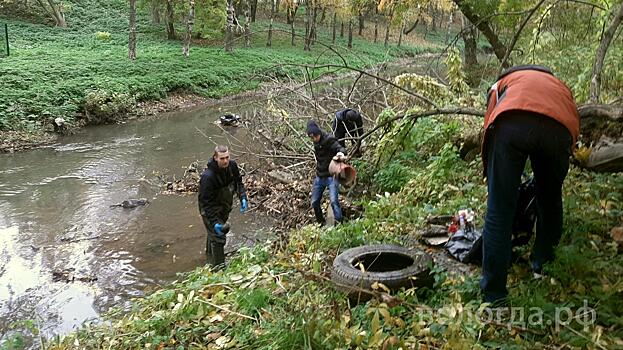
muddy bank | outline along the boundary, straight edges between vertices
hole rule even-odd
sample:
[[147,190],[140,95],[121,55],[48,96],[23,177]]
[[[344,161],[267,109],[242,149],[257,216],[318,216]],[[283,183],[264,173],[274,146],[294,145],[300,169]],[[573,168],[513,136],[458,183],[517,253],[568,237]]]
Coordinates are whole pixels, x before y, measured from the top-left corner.
[[[117,123],[123,123],[129,120],[154,118],[160,114],[168,112],[178,111],[202,107],[218,100],[212,99],[208,99],[198,95],[186,92],[175,92],[163,100],[139,102],[130,113],[117,117]],[[0,131],[0,153],[11,153],[33,149],[51,144],[59,140],[63,136],[55,132],[54,133],[52,123],[43,128],[43,130],[33,132],[15,131]],[[75,125],[70,126],[64,132],[68,134],[73,134],[86,125],[84,121],[80,121]]]

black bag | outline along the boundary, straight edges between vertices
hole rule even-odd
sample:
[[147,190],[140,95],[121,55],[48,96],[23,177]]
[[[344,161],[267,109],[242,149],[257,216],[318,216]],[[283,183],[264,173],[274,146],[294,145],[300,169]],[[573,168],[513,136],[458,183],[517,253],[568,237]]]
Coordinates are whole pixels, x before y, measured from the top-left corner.
[[[532,177],[519,185],[519,195],[513,224],[512,239],[512,247],[516,247],[526,245],[530,240],[532,236],[537,214],[536,207],[536,184]],[[449,253],[458,260],[465,263],[473,263],[480,264],[482,259],[482,232],[468,224],[464,230],[459,229],[449,240],[445,246]]]

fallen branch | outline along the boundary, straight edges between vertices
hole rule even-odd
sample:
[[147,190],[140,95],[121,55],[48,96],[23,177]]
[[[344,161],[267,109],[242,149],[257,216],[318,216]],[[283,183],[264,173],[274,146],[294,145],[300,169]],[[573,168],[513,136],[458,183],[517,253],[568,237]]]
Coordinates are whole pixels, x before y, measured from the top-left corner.
[[256,322],[258,321],[256,318],[243,314],[233,311],[208,301],[207,300],[197,299],[200,302],[204,303],[222,311],[239,316]]

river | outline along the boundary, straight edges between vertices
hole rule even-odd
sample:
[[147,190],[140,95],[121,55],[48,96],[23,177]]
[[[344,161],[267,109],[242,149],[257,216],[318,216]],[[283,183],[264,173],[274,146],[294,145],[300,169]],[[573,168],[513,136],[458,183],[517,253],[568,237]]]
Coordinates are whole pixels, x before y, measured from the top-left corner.
[[[112,306],[127,306],[131,298],[140,296],[176,278],[178,273],[188,271],[205,263],[205,229],[198,213],[196,195],[163,194],[158,175],[182,176],[188,165],[197,160],[203,167],[211,156],[215,142],[225,142],[225,132],[214,123],[221,113],[217,106],[208,106],[188,111],[169,113],[155,120],[85,128],[75,135],[64,137],[58,143],[28,152],[0,155],[0,334],[6,332],[14,321],[35,320],[44,336],[67,333],[86,320],[97,318],[100,313]],[[232,231],[228,236],[226,252],[231,252],[255,239],[269,237],[270,221],[253,213],[241,215],[235,207],[231,214]],[[149,205],[132,209],[110,206],[131,198],[147,198]],[[244,137],[244,130],[234,130],[237,138]]]

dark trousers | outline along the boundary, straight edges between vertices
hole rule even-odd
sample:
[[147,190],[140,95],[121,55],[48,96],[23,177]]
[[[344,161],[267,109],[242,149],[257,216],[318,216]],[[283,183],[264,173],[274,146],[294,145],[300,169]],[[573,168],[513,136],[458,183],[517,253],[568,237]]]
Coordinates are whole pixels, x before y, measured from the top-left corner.
[[511,240],[513,220],[518,198],[518,190],[527,159],[530,160],[536,184],[537,223],[536,236],[531,256],[532,268],[538,272],[543,264],[553,259],[555,246],[559,243],[562,232],[562,184],[568,171],[572,138],[569,131],[561,124],[548,117],[527,112],[512,112],[500,116],[487,132],[487,161],[488,197],[483,238],[483,256],[481,288],[485,302],[501,302],[509,295],[506,286],[508,270],[511,260]]
[[313,208],[317,222],[324,225],[325,221],[321,206],[322,195],[326,187],[329,187],[329,193],[331,205],[336,222],[342,222],[342,216],[341,209],[338,198],[339,190],[339,182],[335,180],[332,176],[322,177],[316,176],[313,183],[311,199],[311,204]]
[[[223,267],[225,262],[224,247],[226,243],[226,235],[220,236],[216,235],[213,225],[211,225],[208,219],[204,216],[202,216],[203,222],[205,226],[207,231],[206,250],[206,258],[208,264],[214,267]],[[225,214],[220,214],[219,219],[223,223],[227,222],[229,211]]]

